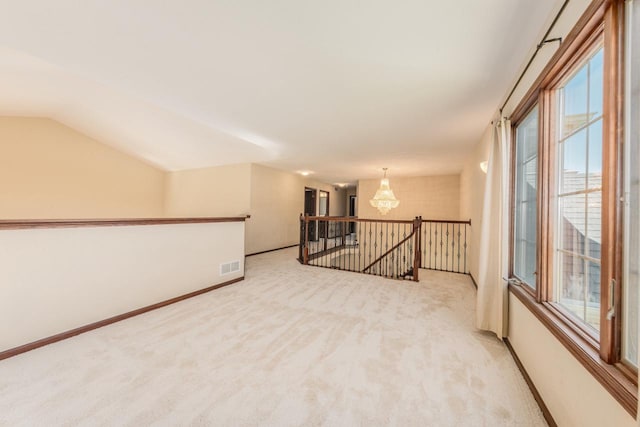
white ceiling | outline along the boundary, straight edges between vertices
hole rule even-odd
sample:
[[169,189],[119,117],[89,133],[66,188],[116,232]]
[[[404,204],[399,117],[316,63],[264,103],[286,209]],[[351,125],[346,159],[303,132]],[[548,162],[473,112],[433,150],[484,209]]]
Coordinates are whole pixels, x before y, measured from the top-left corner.
[[341,182],[380,176],[382,167],[389,167],[391,176],[457,173],[484,130],[561,1],[557,0],[404,0],[327,0],[319,1],[289,0],[172,0],[39,0],[0,0],[0,115],[49,116],[170,171],[241,162],[259,162],[290,171],[311,170],[320,181]]

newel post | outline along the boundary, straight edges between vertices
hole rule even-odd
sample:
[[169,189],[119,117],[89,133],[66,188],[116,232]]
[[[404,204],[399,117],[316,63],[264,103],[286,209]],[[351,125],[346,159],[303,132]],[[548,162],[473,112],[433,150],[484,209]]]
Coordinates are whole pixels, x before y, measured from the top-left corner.
[[414,249],[413,272],[413,280],[417,282],[419,279],[419,270],[421,262],[421,230],[422,220],[421,216],[415,218],[413,222],[414,244]]

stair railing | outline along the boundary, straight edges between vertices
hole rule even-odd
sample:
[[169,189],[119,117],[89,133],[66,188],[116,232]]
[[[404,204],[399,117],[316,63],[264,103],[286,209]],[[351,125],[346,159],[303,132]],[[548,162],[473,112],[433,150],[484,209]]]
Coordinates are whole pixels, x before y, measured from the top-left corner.
[[355,217],[333,217],[300,215],[300,232],[299,261],[304,264],[376,275],[398,279],[409,279],[417,281],[421,262],[421,234],[422,220],[418,217],[413,220],[390,220],[362,219]]
[[421,268],[433,270],[469,274],[469,266],[467,260],[471,235],[471,220],[466,221],[444,220],[423,220],[421,237],[422,253]]

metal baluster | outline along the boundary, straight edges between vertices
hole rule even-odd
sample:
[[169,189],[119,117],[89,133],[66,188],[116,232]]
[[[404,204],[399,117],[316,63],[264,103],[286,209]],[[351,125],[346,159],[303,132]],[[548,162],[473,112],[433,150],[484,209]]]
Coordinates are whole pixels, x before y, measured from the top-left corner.
[[[374,247],[373,254],[374,262],[378,257],[378,252],[377,254],[378,248],[378,239],[377,235],[378,231],[378,222],[374,222],[374,231],[373,235],[374,239]],[[374,274],[378,275],[377,274],[377,263],[374,267]]]
[[443,254],[443,243],[444,245],[443,238],[442,223],[440,223],[440,266],[439,270],[442,271]]
[[[412,267],[413,263],[413,261],[411,255],[412,250],[411,243],[411,239],[408,239],[405,243],[405,269],[404,267],[405,273]],[[406,236],[405,237],[410,235],[412,230],[412,225],[406,224],[404,228],[409,229],[405,232]]]
[[381,258],[383,254],[384,248],[384,244],[383,233],[384,223],[380,222],[379,225],[380,229],[379,234],[380,241],[379,246],[379,252],[377,258],[380,258],[380,260],[377,265],[378,265],[378,272],[380,276],[384,276],[383,265],[383,259]]
[[[389,238],[388,227],[389,223],[385,223],[385,250],[385,254],[388,250],[389,246],[388,236]],[[389,277],[389,270],[388,268],[389,256],[387,255],[384,260],[385,264],[384,275],[388,277]]]
[[[405,243],[405,273],[411,268],[412,264],[412,259],[411,254],[412,250],[411,245],[411,239],[408,239]],[[411,232],[411,228],[407,231],[407,235],[409,236]]]
[[349,271],[353,271],[354,267],[355,269],[354,263],[351,259],[353,255],[355,258],[355,252],[353,252],[354,249],[352,244],[349,243],[351,239],[351,232],[350,234],[351,227],[350,222],[349,222],[345,224],[346,228],[346,232],[345,237],[346,241],[345,242],[345,246],[347,249],[347,251],[349,259]]
[[349,258],[346,262],[348,271],[352,271],[351,268],[351,254],[352,256],[351,250],[351,246],[349,243],[350,237],[351,236],[346,234],[350,229],[350,225],[347,221],[347,223],[343,223],[344,227],[347,229],[343,230],[344,239],[345,255]]
[[349,224],[342,222],[341,225],[342,242],[343,248],[343,255],[342,259],[344,259],[345,267],[346,271],[350,271],[351,264],[350,263],[351,259],[351,255],[348,243],[346,232]]
[[437,243],[438,237],[438,223],[433,224],[434,232],[434,252],[433,269],[435,270],[439,269],[437,268],[438,258],[438,241]]
[[[390,261],[389,259],[390,265],[390,273],[391,277],[397,277],[395,265],[396,265],[396,258],[397,258],[396,254],[397,250],[393,250],[390,255]],[[396,233],[394,229],[394,225],[392,222],[391,227],[390,237],[391,239],[391,246],[394,247],[396,243],[395,241]]]
[[[369,239],[369,252],[368,257],[369,255],[368,263],[370,264],[372,260],[371,257],[371,248],[372,244],[371,239],[372,232],[371,227],[372,229],[372,223],[370,222],[368,222],[369,226],[369,231],[368,235]],[[369,273],[371,272],[369,269]]]
[[446,246],[445,248],[446,252],[445,267],[445,271],[448,271],[448,267],[449,251],[449,225],[447,222],[446,227]]
[[[319,245],[319,251],[320,255],[322,255],[320,258],[320,265],[325,268],[327,267],[326,248],[327,250],[326,244],[327,246],[326,231],[326,222],[322,220],[318,222],[318,232],[319,234],[322,226],[325,230],[325,237],[323,242],[318,241]],[[324,228],[323,226],[324,223]]]
[[362,249],[361,244],[363,239],[360,238],[360,232],[361,224],[360,222],[356,222],[356,227],[355,227],[357,239],[358,241],[357,248],[358,246],[358,271],[362,273],[362,266],[361,259]]
[[455,224],[452,224],[452,232],[451,251],[451,272],[455,272],[455,257],[454,259],[455,253]]
[[464,272],[467,273],[466,261],[467,257],[466,255],[467,243],[467,237],[466,239],[467,233],[467,224],[465,224],[464,231],[465,229],[464,238]]
[[452,223],[452,232],[451,253],[451,270],[452,272],[456,272],[455,261],[456,263],[456,250],[455,252],[456,244],[456,235],[455,231],[456,227],[456,223]]
[[427,260],[426,256],[427,252],[425,249],[426,244],[427,232],[424,221],[422,224],[422,235],[423,237],[421,241],[422,243],[422,264],[423,268],[427,268]]
[[[398,277],[401,273],[402,275],[403,263],[403,245],[399,244],[398,251],[398,270],[397,268],[396,274]],[[398,226],[398,243],[402,242],[402,236],[403,230],[399,230],[404,227],[404,225],[399,223]]]
[[463,224],[458,224],[458,231],[457,235],[458,239],[457,254],[457,272],[460,273],[460,245],[461,229],[461,225]]
[[[406,241],[405,243],[401,245],[402,249],[402,269],[400,273],[401,274],[407,273],[406,272]],[[407,232],[407,225],[405,222],[403,225],[403,239],[406,238]]]
[[325,221],[325,243],[328,250],[325,254],[325,264],[327,268],[332,268],[331,255],[331,250],[332,248],[329,242],[329,221]]
[[[429,269],[431,269],[431,222],[429,222]],[[427,228],[428,227],[425,227],[425,232]]]

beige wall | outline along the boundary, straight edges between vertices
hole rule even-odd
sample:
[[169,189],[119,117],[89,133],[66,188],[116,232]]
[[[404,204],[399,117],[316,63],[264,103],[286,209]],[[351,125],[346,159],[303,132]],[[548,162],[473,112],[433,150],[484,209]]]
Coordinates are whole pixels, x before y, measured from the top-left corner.
[[[632,418],[611,396],[531,313],[515,297],[509,296],[509,328],[508,337],[533,382],[541,394],[553,417],[560,426],[598,426],[607,425],[626,426],[637,425]],[[491,128],[488,123],[487,131],[476,147],[466,164],[461,175],[461,216],[471,217],[473,233],[471,246],[471,272],[477,279],[478,265],[478,253],[473,249],[478,247],[478,243],[484,193],[485,175],[479,170],[479,163],[488,159]],[[556,49],[549,46],[542,49],[502,114],[508,117],[554,53]],[[551,35],[565,37],[577,21],[590,2],[589,0],[577,0],[570,2]],[[541,36],[544,31],[546,27],[541,30]]]
[[164,181],[164,172],[96,141],[70,128],[50,119],[40,118],[0,117],[0,219],[59,218],[159,217],[163,215]]
[[247,254],[292,245],[298,242],[298,218],[304,207],[304,188],[309,187],[330,192],[330,216],[346,216],[347,202],[346,190],[295,174],[248,163],[173,172],[162,171],[50,119],[0,117],[0,219],[40,218],[185,217],[253,215],[247,223]]
[[250,254],[297,244],[299,240],[299,216],[304,210],[304,191],[306,187],[329,192],[329,207],[331,216],[340,216],[345,215],[346,203],[346,191],[302,176],[256,164],[251,164],[251,183],[250,208],[251,218],[247,220],[246,229],[246,253]]
[[249,254],[291,245],[296,244],[299,239],[299,215],[303,211],[304,195],[304,180],[299,176],[293,174],[259,165],[253,164],[251,168],[251,218],[247,220],[245,242],[246,253]]
[[509,340],[536,386],[542,398],[559,426],[569,426],[594,427],[607,426],[626,427],[637,426],[636,422],[600,384],[537,319],[514,295],[509,295]]
[[168,173],[166,181],[165,212],[167,216],[174,217],[234,216],[250,214],[251,170],[251,163],[239,164],[189,170]]
[[330,216],[346,216],[348,213],[348,203],[347,190],[343,188],[335,187],[329,184],[318,183],[319,188],[329,192],[330,196]]
[[[11,230],[0,230],[0,270],[3,274],[0,289],[0,352],[27,343],[236,278],[244,275],[244,224],[240,222],[225,223],[182,224]],[[220,263],[240,261],[240,271],[224,275],[220,275]]]
[[381,215],[378,210],[370,205],[369,201],[375,194],[380,184],[380,179],[358,181],[358,217],[363,218],[400,219],[405,220],[420,216],[424,219],[460,220],[460,175],[444,175],[442,176],[406,177],[389,177],[391,187],[396,197],[400,201],[400,205],[385,215]]

